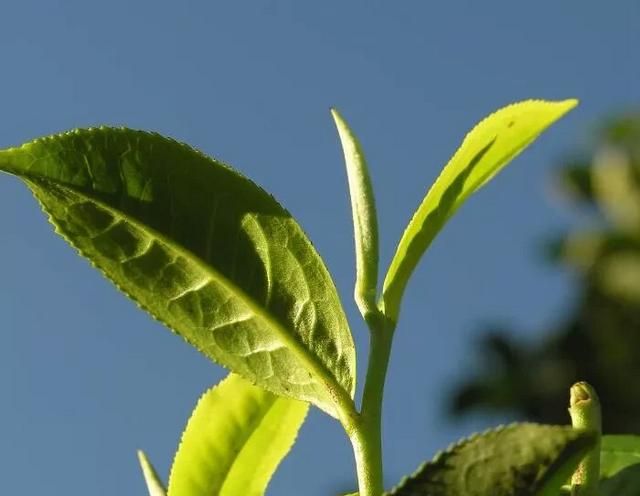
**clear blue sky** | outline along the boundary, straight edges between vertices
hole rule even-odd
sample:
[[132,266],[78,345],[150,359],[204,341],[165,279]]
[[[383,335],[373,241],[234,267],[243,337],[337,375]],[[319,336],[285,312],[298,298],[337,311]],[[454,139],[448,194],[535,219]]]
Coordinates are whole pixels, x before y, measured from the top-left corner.
[[[360,348],[359,368],[365,364],[366,335],[351,298],[354,269],[351,220],[340,148],[328,110],[331,105],[341,109],[365,145],[376,189],[382,236],[382,261],[386,266],[406,221],[466,131],[485,114],[507,103],[529,97],[582,99],[581,106],[553,129],[457,215],[428,253],[408,289],[390,371],[385,416],[386,478],[390,484],[458,436],[496,421],[480,417],[462,424],[449,424],[443,414],[443,392],[472,366],[471,343],[483,323],[498,321],[529,332],[554,319],[570,304],[570,280],[540,264],[534,247],[550,232],[568,221],[548,194],[550,174],[564,152],[587,139],[589,130],[600,115],[640,102],[640,4],[637,0],[513,2],[339,1],[290,1],[4,0],[1,9],[0,147],[15,145],[38,136],[81,126],[109,124],[156,130],[189,143],[235,166],[274,194],[300,220],[333,272]],[[198,395],[225,374],[127,301],[54,235],[26,189],[17,180],[2,175],[0,184],[0,477],[3,494],[145,495],[135,456],[137,447],[144,448],[165,476],[182,427]],[[337,425],[316,410],[304,426],[299,442],[271,484],[270,495],[329,495],[351,487],[353,468],[349,445]]]

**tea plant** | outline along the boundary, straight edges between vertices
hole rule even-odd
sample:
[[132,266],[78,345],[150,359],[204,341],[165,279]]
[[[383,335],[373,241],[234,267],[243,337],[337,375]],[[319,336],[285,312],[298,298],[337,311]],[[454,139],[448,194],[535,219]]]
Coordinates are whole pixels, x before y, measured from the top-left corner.
[[[263,495],[274,471],[293,443],[310,403],[341,422],[353,446],[360,496],[379,496],[384,493],[381,435],[381,414],[385,377],[404,290],[423,253],[460,206],[555,121],[577,105],[575,100],[556,102],[530,100],[508,106],[487,117],[470,132],[425,197],[404,232],[379,291],[377,218],[372,186],[361,146],[337,110],[332,111],[345,154],[355,233],[356,263],[355,301],[370,330],[371,346],[361,405],[355,404],[355,347],[335,286],[321,258],[293,217],[266,192],[229,167],[182,144],[149,132],[110,128],[76,130],[0,151],[0,169],[21,178],[34,194],[60,234],[132,300],[212,360],[232,371],[229,377],[203,395],[187,425],[173,463],[167,490],[143,453],[138,453],[151,496]],[[596,461],[601,438],[595,416],[592,389],[578,385],[571,405],[575,427],[515,424],[473,436],[449,448],[386,494],[400,496],[558,495],[574,473],[567,490],[575,494],[594,495],[599,477]],[[640,443],[636,437],[602,439],[602,451],[625,451],[624,461],[603,463],[603,474],[618,483],[640,455]]]

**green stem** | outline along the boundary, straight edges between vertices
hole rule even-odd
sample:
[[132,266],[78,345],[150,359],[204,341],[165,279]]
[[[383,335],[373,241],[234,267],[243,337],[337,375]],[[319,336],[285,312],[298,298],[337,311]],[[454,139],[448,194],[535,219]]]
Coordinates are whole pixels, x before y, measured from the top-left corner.
[[597,434],[597,442],[593,449],[584,458],[574,473],[571,481],[573,494],[584,496],[596,496],[599,481],[600,463],[601,411],[599,399],[594,388],[585,382],[578,382],[570,388],[570,406],[569,411],[574,428],[593,431]]
[[384,490],[381,435],[382,427],[382,404],[385,380],[390,356],[393,333],[393,327],[379,314],[367,319],[371,332],[368,368],[365,383],[361,411],[355,429],[350,435],[356,462],[360,496],[381,496]]

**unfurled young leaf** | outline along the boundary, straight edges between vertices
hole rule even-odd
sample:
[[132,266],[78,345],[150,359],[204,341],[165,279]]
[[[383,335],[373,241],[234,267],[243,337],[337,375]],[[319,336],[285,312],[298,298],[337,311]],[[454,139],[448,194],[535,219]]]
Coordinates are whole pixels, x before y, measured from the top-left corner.
[[159,476],[143,451],[139,450],[138,453],[138,458],[148,490],[150,496],[166,496],[166,490]]
[[538,137],[541,133],[575,106],[578,101],[570,100],[556,102],[529,100],[504,107],[480,122],[465,138],[462,144],[434,183],[408,225],[399,243],[384,280],[382,300],[385,316],[397,322],[403,293],[411,275],[422,255],[445,224],[468,197],[484,185],[516,156]]
[[425,464],[387,494],[390,496],[556,496],[581,459],[595,443],[595,438],[591,433],[574,429],[570,427],[552,426],[525,423],[512,425],[485,432],[462,441],[436,456],[432,461]]
[[333,416],[351,407],[355,384],[355,353],[352,337],[333,282],[315,249],[294,219],[269,194],[229,167],[175,141],[150,133],[123,129],[103,128],[74,131],[37,140],[19,147],[0,151],[0,169],[23,179],[41,203],[57,231],[138,304],[177,333],[211,359],[274,393],[312,402]]
[[291,448],[308,410],[308,404],[275,395],[250,384],[238,376],[231,373],[224,381],[204,394],[199,401],[186,427],[172,467],[169,482],[169,496],[262,496],[278,465]]
[[364,153],[357,138],[341,115],[335,108],[331,110],[340,138],[344,155],[347,173],[353,218],[356,261],[356,280],[354,294],[355,300],[362,315],[366,321],[371,314],[377,314],[377,289],[379,254],[378,241],[378,226],[374,194]]

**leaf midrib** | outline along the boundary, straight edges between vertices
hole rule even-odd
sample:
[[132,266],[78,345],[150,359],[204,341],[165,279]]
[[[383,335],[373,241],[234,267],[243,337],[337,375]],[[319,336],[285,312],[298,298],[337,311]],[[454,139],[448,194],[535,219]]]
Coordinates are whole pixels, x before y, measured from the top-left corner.
[[274,396],[269,399],[269,405],[256,418],[252,419],[250,432],[247,433],[242,440],[235,459],[227,466],[222,477],[222,483],[220,486],[220,492],[222,495],[229,475],[239,459],[249,444],[255,433],[264,422],[268,415],[277,403],[280,398]]
[[[256,431],[263,422],[267,415],[277,402],[278,397],[270,393],[272,396],[267,399],[268,403],[261,411],[250,419],[249,424],[243,429],[243,433],[237,447],[237,452],[235,458],[228,463],[218,478],[221,482],[217,488],[216,494],[221,494],[226,482],[231,471],[235,465]],[[169,483],[168,487],[169,491],[173,488],[172,482],[173,476],[173,466],[169,478]],[[209,492],[213,488],[207,488]],[[171,492],[167,496],[172,496]]]
[[[312,374],[319,380],[331,399],[338,415],[347,414],[354,410],[353,402],[350,396],[331,374],[327,367],[314,356],[294,337],[294,333],[275,319],[241,289],[194,253],[182,245],[170,240],[164,235],[152,227],[142,224],[127,214],[69,185],[64,185],[27,173],[16,173],[15,174],[28,181],[50,183],[61,189],[65,189],[93,203],[123,221],[148,234],[186,258],[194,260],[211,279],[220,284],[228,291],[242,300],[256,317],[265,322],[270,329],[274,332]],[[103,269],[98,268],[108,279],[113,280]],[[134,300],[139,300],[123,290],[118,283],[118,287]],[[74,246],[76,245],[65,235],[65,239]],[[159,320],[165,324],[164,320],[154,315]]]
[[[383,284],[383,290],[377,305],[384,309],[386,302],[393,299],[388,295],[390,289],[395,285],[410,245],[409,234],[413,225],[419,222],[423,223],[427,217],[427,213],[421,213],[422,206],[427,203],[434,186],[440,181],[447,167],[456,160],[459,160],[458,153],[464,146],[469,136],[483,121],[470,130],[431,186],[427,191],[426,195],[412,216],[406,228],[403,232],[390,264],[386,272]],[[476,179],[473,185],[465,194],[457,198],[450,211],[442,221],[443,227],[468,198],[484,186],[493,173],[489,173]],[[512,146],[494,168],[498,170],[529,146],[541,133],[532,133],[524,140],[522,145]],[[496,133],[482,148],[494,143],[498,137]],[[440,192],[439,204],[446,192],[446,188]],[[430,240],[425,250],[429,248],[437,234]],[[418,266],[417,262],[411,272]],[[464,173],[464,169],[458,173]]]

